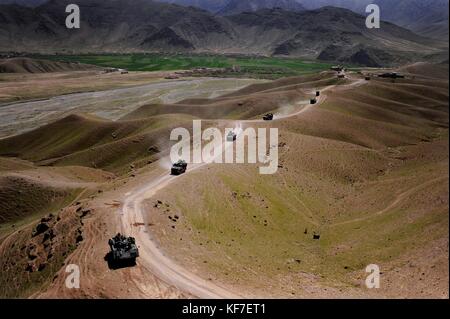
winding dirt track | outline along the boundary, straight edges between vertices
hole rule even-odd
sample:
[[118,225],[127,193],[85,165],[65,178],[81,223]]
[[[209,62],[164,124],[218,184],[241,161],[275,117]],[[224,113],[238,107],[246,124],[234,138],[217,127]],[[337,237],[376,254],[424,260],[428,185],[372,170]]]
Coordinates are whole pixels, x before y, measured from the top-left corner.
[[[228,299],[244,297],[212,282],[203,279],[173,262],[169,257],[164,254],[152,237],[150,229],[145,226],[134,227],[133,224],[138,223],[142,223],[145,219],[145,212],[143,206],[143,202],[156,194],[156,192],[164,188],[178,177],[165,174],[155,179],[149,183],[140,187],[125,195],[124,205],[121,212],[122,232],[130,236],[135,237],[140,246],[140,253],[139,264],[152,273],[164,282],[196,297],[214,299],[223,298]],[[312,107],[316,107],[326,100],[326,95],[323,93],[336,86],[332,85],[321,90],[321,95],[315,105],[305,105],[298,111],[292,114],[274,117],[274,121],[290,117],[297,116],[307,111]],[[364,80],[356,80],[351,83],[342,87],[343,89],[353,87],[364,84]],[[203,166],[209,164],[190,164],[187,174]],[[237,122],[246,123],[265,122],[262,120],[244,120]],[[224,150],[226,146],[222,148]]]

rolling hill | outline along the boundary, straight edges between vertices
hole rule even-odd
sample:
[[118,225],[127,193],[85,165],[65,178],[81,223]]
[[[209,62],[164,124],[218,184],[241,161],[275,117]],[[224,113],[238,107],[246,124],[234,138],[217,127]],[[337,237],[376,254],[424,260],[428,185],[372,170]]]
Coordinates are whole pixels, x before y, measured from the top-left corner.
[[[108,181],[98,186],[80,201],[29,225],[21,232],[8,228],[12,234],[0,243],[2,273],[0,294],[7,296],[27,296],[40,290],[42,296],[75,297],[170,297],[178,294],[153,279],[145,280],[146,289],[142,289],[143,277],[150,273],[143,257],[132,271],[110,271],[103,257],[107,249],[107,238],[121,226],[119,209],[127,195],[153,179],[168,176],[167,168],[160,159],[169,149],[168,137],[172,127],[191,127],[193,118],[203,118],[205,126],[218,125],[218,118],[227,121],[258,118],[267,111],[279,112],[309,98],[316,89],[323,91],[320,103],[292,116],[271,122],[248,122],[242,124],[258,127],[277,127],[279,131],[279,168],[277,174],[267,176],[258,174],[257,166],[244,164],[207,165],[176,178],[169,186],[159,190],[143,204],[145,209],[144,223],[138,215],[133,229],[143,228],[158,240],[158,246],[178,264],[200,276],[246,296],[273,297],[415,297],[446,297],[448,293],[448,65],[417,63],[399,69],[407,77],[393,81],[375,77],[365,82],[363,74],[351,73],[351,79],[338,80],[332,71],[252,85],[235,92],[212,99],[188,99],[170,105],[152,104],[142,106],[118,121],[110,121],[84,114],[74,114],[29,132],[0,140],[1,193],[14,206],[21,204],[13,190],[17,189],[28,195],[22,217],[38,205],[51,209],[51,198],[57,208],[74,199],[69,195],[83,183]],[[65,290],[62,263],[70,253],[70,262],[83,263],[83,273],[91,280],[79,289]],[[381,289],[364,289],[365,267],[373,263],[380,265],[384,284]],[[44,203],[36,201],[36,191],[45,194]],[[42,233],[37,232],[42,222],[50,227]],[[12,207],[5,207],[2,212],[10,212]],[[363,72],[383,72],[371,69]]]
[[0,73],[43,73],[52,72],[75,71],[96,70],[97,68],[95,66],[77,63],[61,62],[28,58],[12,58],[8,59],[0,59]]
[[[213,165],[199,169],[178,179],[169,187],[157,192],[146,204],[147,221],[159,227],[151,229],[167,252],[178,264],[187,265],[196,273],[207,274],[211,280],[246,296],[262,296],[294,298],[367,297],[415,298],[435,296],[445,298],[448,293],[448,183],[448,80],[442,80],[440,74],[449,70],[446,66],[434,67],[422,64],[409,67],[408,80],[394,82],[375,79],[363,86],[345,89],[339,85],[327,92],[326,102],[300,115],[269,124],[261,123],[258,127],[277,126],[280,131],[280,165],[277,174],[262,177],[253,165]],[[365,266],[376,262],[383,270],[382,280],[385,284],[381,289],[367,290],[364,285]],[[275,88],[266,83],[248,90],[255,96]],[[287,82],[272,83],[280,90],[290,90]],[[305,79],[291,79],[300,86]],[[169,217],[180,216],[176,221]]]

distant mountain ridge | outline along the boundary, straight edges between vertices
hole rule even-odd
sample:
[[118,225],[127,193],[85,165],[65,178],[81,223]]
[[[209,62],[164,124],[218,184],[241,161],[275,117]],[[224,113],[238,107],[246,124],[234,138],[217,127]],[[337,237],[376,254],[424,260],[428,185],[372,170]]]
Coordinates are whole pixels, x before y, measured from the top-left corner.
[[417,33],[425,36],[448,41],[449,31],[449,0],[400,0],[396,1],[384,0],[374,0],[374,2],[382,7],[382,18],[387,21],[394,23],[409,29]]
[[81,10],[82,27],[78,30],[70,30],[65,27],[65,6],[72,2],[68,0],[53,0],[36,8],[30,8],[13,5],[2,6],[0,12],[0,51],[20,51],[44,53],[64,53],[115,52],[119,53],[142,52],[163,52],[226,53],[269,55],[278,55],[346,62],[375,66],[409,62],[419,59],[428,60],[432,58],[438,61],[448,59],[448,49],[444,44],[421,37],[407,30],[389,23],[383,23],[382,29],[366,29],[365,18],[349,10],[329,7],[311,11],[286,11],[278,8],[261,10],[223,17],[214,15],[204,10],[192,7],[186,7],[147,0],[77,0]]
[[224,8],[228,4],[230,0],[159,0],[157,1],[164,2],[173,4],[177,4],[179,5],[188,7],[191,6],[204,9],[212,13],[215,13]]
[[363,14],[367,5],[373,3],[379,5],[381,12],[381,19],[398,25],[404,27],[424,36],[436,38],[446,42],[449,32],[448,33],[449,26],[448,22],[449,16],[449,0],[356,0],[297,0],[308,9],[315,9],[327,6],[334,6],[349,9],[355,12]]
[[[308,10],[313,10],[328,6],[332,6],[351,10],[357,13],[364,14],[367,5],[372,3],[379,4],[381,11],[382,20],[390,22],[409,29],[419,34],[429,37],[433,37],[445,41],[448,36],[448,24],[449,0],[290,0],[290,4],[280,4],[278,6],[284,9],[300,11],[294,7],[295,3]],[[182,5],[188,4],[199,7],[221,15],[225,15],[241,13],[245,11],[256,11],[263,8],[272,8],[277,6],[270,3],[277,1],[257,0],[160,0],[158,1],[176,3]],[[214,7],[209,5],[210,2],[215,3]]]
[[41,5],[48,1],[49,0],[0,0],[0,5],[5,4],[16,4],[25,6],[34,7]]
[[[331,6],[348,9],[360,14],[365,14],[365,9],[368,4],[373,3],[380,5],[382,20],[390,22],[406,28],[420,35],[437,39],[444,41],[448,41],[449,29],[449,0],[334,0],[156,0],[160,2],[175,4],[187,7],[191,6],[203,9],[215,14],[222,15],[232,15],[244,12],[252,12],[267,8],[280,8],[294,11],[313,10],[328,6]],[[14,3],[34,7],[43,4],[49,0],[0,0],[0,4],[7,4]]]
[[215,13],[223,16],[233,15],[245,12],[254,12],[263,9],[281,8],[287,11],[293,11],[300,12],[306,10],[302,5],[295,0],[248,0],[244,1],[240,0],[229,0],[227,4],[222,8]]

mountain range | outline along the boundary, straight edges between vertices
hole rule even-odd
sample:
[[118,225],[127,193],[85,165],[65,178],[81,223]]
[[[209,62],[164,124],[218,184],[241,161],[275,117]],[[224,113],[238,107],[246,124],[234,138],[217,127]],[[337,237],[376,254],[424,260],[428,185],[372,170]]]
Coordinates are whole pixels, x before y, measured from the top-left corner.
[[247,11],[256,11],[260,9],[279,7],[288,10],[292,10],[299,11],[303,9],[312,10],[321,8],[327,6],[331,6],[349,9],[357,13],[364,14],[367,5],[373,3],[379,5],[381,13],[382,20],[394,23],[398,25],[409,29],[419,34],[444,40],[448,37],[449,0],[158,0],[161,1],[175,3],[182,5],[189,5],[202,8],[211,12],[221,15],[226,15],[239,13]]
[[[368,4],[374,3],[380,6],[382,20],[393,23],[411,30],[414,32],[424,36],[446,41],[449,34],[449,0],[334,0],[156,0],[162,2],[176,4],[187,7],[191,6],[203,9],[215,14],[223,16],[237,14],[244,12],[253,12],[262,9],[280,8],[289,11],[294,11],[313,10],[328,6],[331,6],[348,9],[360,14],[365,14],[365,9]],[[49,0],[0,0],[0,4],[9,4],[13,3],[33,7],[43,4]]]
[[193,7],[187,7],[148,0],[77,0],[81,10],[81,28],[68,30],[65,26],[65,6],[73,1],[66,0],[53,0],[34,8],[15,5],[4,5],[0,7],[0,51],[19,51],[43,53],[134,52],[173,52],[278,55],[346,62],[371,66],[380,66],[419,60],[448,60],[448,44],[421,37],[408,30],[383,21],[381,29],[366,29],[365,24],[365,17],[346,9],[331,7],[326,7],[309,11],[289,11],[279,8],[265,9],[224,16],[215,15],[205,10]]

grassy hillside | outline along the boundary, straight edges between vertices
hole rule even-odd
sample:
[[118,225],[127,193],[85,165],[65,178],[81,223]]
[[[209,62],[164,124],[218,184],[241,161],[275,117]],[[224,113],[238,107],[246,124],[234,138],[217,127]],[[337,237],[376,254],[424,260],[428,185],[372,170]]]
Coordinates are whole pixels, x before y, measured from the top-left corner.
[[[432,80],[436,85],[423,86],[422,73],[417,79],[394,83],[383,80],[376,80],[357,88],[342,90],[337,87],[328,93],[325,103],[300,116],[269,124],[280,128],[280,167],[276,175],[260,176],[256,166],[236,165],[210,166],[182,177],[148,202],[148,222],[164,227],[152,228],[169,254],[198,273],[208,273],[211,279],[241,289],[249,294],[292,297],[337,296],[372,296],[410,297],[443,296],[447,295],[448,242],[448,90],[441,88],[442,80]],[[364,289],[365,267],[373,263],[380,265],[383,272],[381,289],[375,292]],[[403,285],[398,285],[397,273],[404,273]],[[156,200],[162,200],[164,209],[154,205]],[[313,233],[320,234],[320,239],[313,239]],[[167,217],[180,216],[177,221]]]
[[279,80],[272,83],[249,86],[233,94],[213,99],[195,99],[185,100],[175,104],[154,104],[142,106],[118,121],[111,121],[85,114],[72,114],[60,120],[23,134],[0,140],[0,155],[16,157],[43,165],[53,165],[60,166],[75,165],[101,169],[120,174],[129,173],[131,164],[135,168],[143,166],[157,159],[159,153],[167,150],[169,143],[168,137],[172,128],[181,126],[191,128],[193,118],[208,119],[252,119],[270,111],[275,111],[282,105],[293,105],[299,100],[309,99],[301,89],[308,89],[315,86],[327,85],[336,82],[335,76],[329,72],[316,76],[305,76]]
[[[125,173],[130,170],[129,165],[134,161],[152,161],[159,151],[167,148],[168,140],[162,137],[169,136],[171,128],[179,126],[190,118],[189,116],[183,117],[164,116],[132,121],[120,121],[116,122],[104,120],[90,116],[76,115],[70,115],[62,119],[50,124],[24,134],[0,140],[0,154],[8,156],[14,156],[32,161],[42,165],[76,165],[103,169],[117,173]],[[35,139],[36,135],[42,138]]]
[[44,58],[54,60],[68,62],[77,62],[105,67],[110,67],[123,68],[132,71],[156,71],[187,70],[200,67],[215,68],[230,68],[234,66],[238,66],[242,69],[240,73],[257,75],[258,74],[265,74],[276,73],[278,77],[303,74],[316,72],[328,69],[331,65],[327,63],[308,61],[292,58],[254,57],[236,57],[220,55],[184,55],[134,54],[132,55],[93,55],[59,56],[44,56]]

